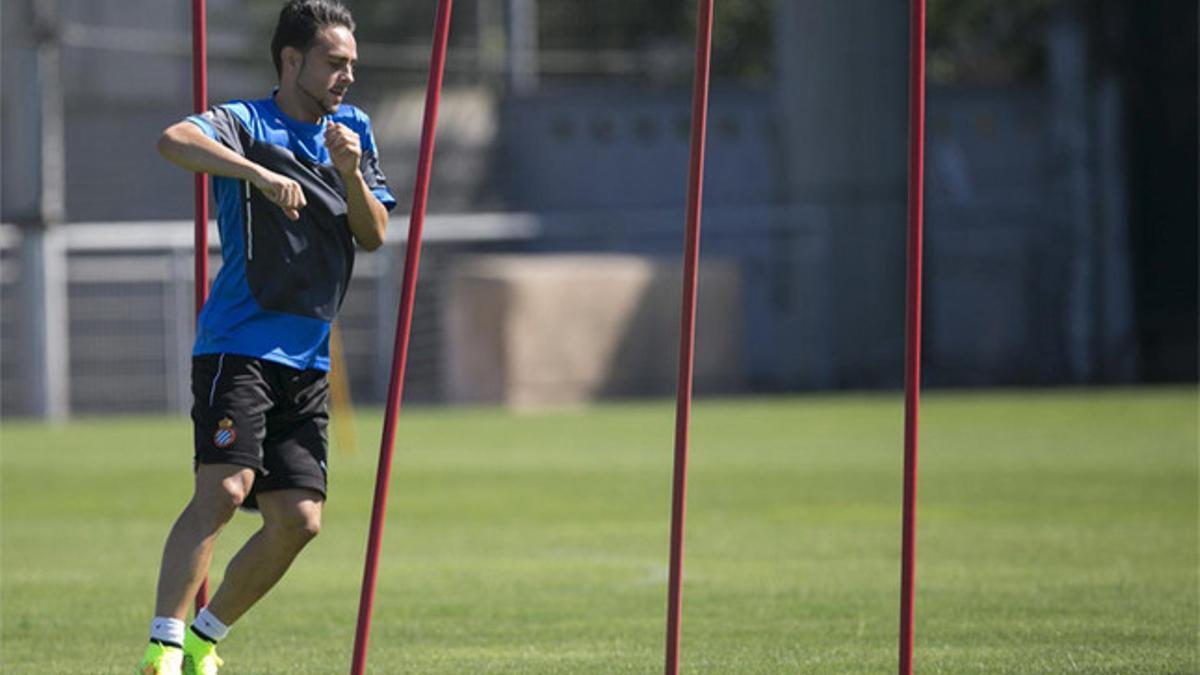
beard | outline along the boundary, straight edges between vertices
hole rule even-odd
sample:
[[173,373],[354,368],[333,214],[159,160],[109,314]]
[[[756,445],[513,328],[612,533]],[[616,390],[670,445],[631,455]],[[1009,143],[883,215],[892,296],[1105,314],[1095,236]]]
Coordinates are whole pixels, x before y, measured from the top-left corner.
[[324,98],[314,95],[303,83],[297,82],[298,89],[326,114],[335,114],[340,104],[330,102]]
[[304,82],[304,77],[306,69],[306,61],[302,61],[300,71],[297,76],[296,85],[298,90],[314,104],[318,108],[326,114],[333,114],[337,112],[340,102],[335,102],[328,100],[333,96],[327,91],[324,96],[317,96]]

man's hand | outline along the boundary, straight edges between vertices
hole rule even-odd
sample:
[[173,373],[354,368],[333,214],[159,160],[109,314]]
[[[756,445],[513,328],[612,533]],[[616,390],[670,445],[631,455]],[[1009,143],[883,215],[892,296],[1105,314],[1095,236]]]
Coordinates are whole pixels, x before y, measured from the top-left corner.
[[284,213],[289,219],[294,221],[299,219],[299,209],[307,205],[301,186],[295,181],[282,175],[263,168],[253,181],[253,185],[262,192],[267,199],[282,209]]
[[325,127],[324,143],[329,152],[335,168],[344,179],[355,175],[359,170],[362,153],[358,134],[345,125],[329,121]]
[[281,208],[290,220],[299,220],[299,210],[307,204],[302,189],[295,181],[252,162],[207,136],[199,127],[188,121],[181,121],[165,130],[158,143],[158,149],[168,160],[190,171],[228,177],[246,181],[262,192],[267,199]]

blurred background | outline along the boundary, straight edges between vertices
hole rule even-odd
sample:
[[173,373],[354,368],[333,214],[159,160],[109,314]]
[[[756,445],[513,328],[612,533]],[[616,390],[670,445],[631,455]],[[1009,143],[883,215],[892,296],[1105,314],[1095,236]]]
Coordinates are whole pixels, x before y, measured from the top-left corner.
[[[928,386],[972,388],[1197,381],[1197,3],[1193,0],[930,0],[924,369]],[[633,3],[604,0],[457,0],[455,10],[406,395],[420,403],[485,403],[527,407],[669,393],[673,391],[694,30],[691,0]],[[902,380],[906,174],[907,3],[878,0],[718,0],[704,219],[697,388],[704,393],[896,388]],[[59,418],[76,414],[188,411],[192,314],[191,179],[154,152],[160,130],[191,112],[189,2],[152,0],[2,0],[2,185],[0,208],[0,414]],[[356,403],[381,404],[385,394],[435,2],[356,1],[360,63],[351,101],[371,114],[389,182],[399,201],[384,250],[360,256],[340,322],[345,372]],[[274,83],[268,43],[280,3],[275,0],[209,0],[210,101],[268,96]],[[213,274],[221,261],[213,227]]]

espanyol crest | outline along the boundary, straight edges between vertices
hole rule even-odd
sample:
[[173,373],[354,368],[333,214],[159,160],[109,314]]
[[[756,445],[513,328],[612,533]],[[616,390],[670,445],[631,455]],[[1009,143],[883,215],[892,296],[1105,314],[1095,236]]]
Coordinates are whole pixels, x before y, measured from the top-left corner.
[[220,420],[218,424],[218,428],[214,434],[213,439],[215,446],[223,449],[229,447],[235,442],[237,435],[234,426],[234,421],[227,417]]

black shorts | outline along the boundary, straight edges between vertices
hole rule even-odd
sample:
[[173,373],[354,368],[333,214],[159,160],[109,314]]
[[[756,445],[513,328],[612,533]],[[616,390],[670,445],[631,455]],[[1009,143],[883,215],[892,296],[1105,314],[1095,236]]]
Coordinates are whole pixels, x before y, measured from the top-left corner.
[[329,386],[326,372],[314,369],[299,370],[266,360],[231,354],[210,354],[193,357],[192,387],[194,399],[192,414],[194,426],[195,464],[234,464],[255,469],[256,476],[252,490],[243,506],[254,509],[257,493],[294,488],[306,488],[326,496],[328,403]]

